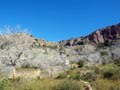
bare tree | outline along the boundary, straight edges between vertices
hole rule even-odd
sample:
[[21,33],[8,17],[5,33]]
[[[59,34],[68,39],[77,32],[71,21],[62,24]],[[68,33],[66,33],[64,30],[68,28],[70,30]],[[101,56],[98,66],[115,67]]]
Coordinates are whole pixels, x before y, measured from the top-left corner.
[[20,29],[20,27],[11,28],[9,25],[7,28],[6,26],[3,30],[2,28],[3,31],[0,32],[2,32],[0,36],[0,41],[1,41],[0,45],[2,46],[0,46],[2,50],[0,51],[3,52],[3,55],[1,56],[3,60],[3,64],[4,63],[8,66],[12,66],[13,74],[13,79],[17,78],[16,77],[16,71],[15,67],[18,62],[27,60],[34,59],[35,57],[35,55],[34,55],[29,58],[22,58],[21,60],[21,57],[24,53],[25,49],[30,46],[31,46],[32,42],[30,38],[29,38],[27,34],[24,30]]

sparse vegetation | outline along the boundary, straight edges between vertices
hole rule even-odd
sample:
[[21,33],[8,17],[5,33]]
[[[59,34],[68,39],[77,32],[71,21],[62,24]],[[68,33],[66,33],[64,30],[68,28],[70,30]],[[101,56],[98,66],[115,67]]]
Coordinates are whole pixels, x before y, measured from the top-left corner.
[[91,87],[92,85],[93,90],[120,90],[120,80],[116,80],[116,81],[106,79],[98,78],[95,82],[91,82]]
[[56,78],[57,79],[63,79],[67,78],[67,73],[65,72],[63,72],[59,74]]
[[113,64],[114,65],[110,64],[112,65],[107,65],[103,67],[102,71],[103,77],[104,78],[115,80],[116,79],[120,79],[120,75],[119,77],[120,71],[119,70],[120,68],[117,66]]
[[0,81],[0,90],[12,90],[12,86],[13,88],[12,83],[12,82],[6,78],[4,76]]
[[63,81],[56,85],[51,89],[55,90],[80,90],[80,84],[76,81],[67,80],[63,80]]
[[79,82],[80,78],[80,73],[79,69],[74,69],[76,70],[71,71],[69,75],[70,75],[70,79],[74,80],[78,80]]
[[98,43],[97,47],[98,49],[106,47],[111,47],[112,44],[113,46],[113,42],[111,41],[112,42],[108,41],[103,42],[105,43]]
[[49,46],[43,45],[43,47],[53,49],[57,49],[57,45],[53,46]]
[[103,48],[104,47],[104,43],[98,43],[97,48]]
[[100,70],[99,67],[94,66],[94,73],[96,74],[100,74]]
[[[30,80],[24,80],[24,79],[19,77],[18,80],[14,81],[9,80],[5,78],[1,79],[0,82],[0,90],[44,90],[42,89],[47,90],[85,90],[84,84],[81,80],[87,81],[91,83],[90,84],[93,90],[120,90],[120,67],[117,65],[113,63],[112,64],[98,65],[92,67],[90,72],[87,72],[88,69],[84,67],[80,68],[78,68],[66,71],[59,74],[57,78],[52,78],[54,79],[49,78],[45,78],[41,80],[41,79],[38,78]],[[34,69],[18,69],[19,72],[25,70],[27,72],[29,70],[30,73],[31,71],[32,70],[36,70]],[[81,74],[81,70],[82,72],[84,69],[84,74]]]
[[3,43],[0,47],[1,50],[2,48],[2,51],[5,47],[5,45]]
[[95,81],[96,77],[94,73],[90,72],[87,73],[81,76],[81,79],[87,81],[91,82],[94,81]]
[[65,80],[52,80],[52,81],[49,79],[42,80],[42,81],[38,79],[33,79],[35,80],[23,80],[20,82],[16,82],[14,85],[13,90],[83,90],[82,87],[83,89],[83,84],[82,83],[77,81],[64,79]]
[[32,43],[34,44],[30,45],[34,48],[39,48],[40,47],[40,43],[36,40],[37,41]]
[[114,43],[111,41],[106,40],[104,43],[105,46],[112,47],[110,46]]
[[79,68],[83,67],[84,65],[84,61],[83,60],[79,60],[81,61],[77,61],[79,62],[77,63]]
[[101,51],[100,54],[102,56],[108,56],[108,53],[105,51]]
[[117,64],[115,65],[120,66],[120,60],[114,60],[114,64]]
[[69,70],[65,72],[60,73],[56,78],[57,79],[65,79],[78,80],[79,82],[80,78],[80,73],[79,69],[75,69],[73,70]]

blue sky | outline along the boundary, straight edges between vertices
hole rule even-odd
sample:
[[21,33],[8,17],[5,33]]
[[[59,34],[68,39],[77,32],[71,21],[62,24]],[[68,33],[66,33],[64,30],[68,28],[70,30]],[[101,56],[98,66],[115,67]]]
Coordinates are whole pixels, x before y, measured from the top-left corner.
[[106,26],[119,23],[120,21],[120,0],[0,0],[0,27],[2,27],[5,25],[9,25],[13,26],[13,27],[17,25],[21,25],[22,28],[28,28],[32,35],[38,38],[41,38],[50,41],[59,41],[64,39],[68,39],[73,37],[77,37],[86,35],[100,28],[106,27]]

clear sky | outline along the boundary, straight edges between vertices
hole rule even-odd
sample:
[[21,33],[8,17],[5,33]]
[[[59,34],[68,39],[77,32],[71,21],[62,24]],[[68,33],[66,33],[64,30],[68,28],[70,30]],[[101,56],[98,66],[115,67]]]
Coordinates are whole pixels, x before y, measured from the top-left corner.
[[17,25],[21,25],[22,28],[28,28],[33,36],[44,39],[50,41],[59,41],[64,39],[68,39],[73,37],[77,37],[86,35],[98,29],[98,28],[102,28],[107,26],[109,25],[116,24],[120,22],[120,0],[0,0],[0,27],[4,26],[5,25],[9,25],[13,26],[13,27]]

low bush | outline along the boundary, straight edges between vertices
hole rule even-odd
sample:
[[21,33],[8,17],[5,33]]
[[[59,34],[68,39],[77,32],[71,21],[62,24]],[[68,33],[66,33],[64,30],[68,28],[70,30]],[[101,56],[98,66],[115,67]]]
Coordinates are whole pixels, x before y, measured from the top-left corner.
[[59,75],[55,78],[58,79],[63,79],[67,78],[67,73],[65,72],[61,73],[59,73]]
[[96,74],[100,74],[100,71],[99,67],[94,67],[94,73]]
[[87,81],[91,82],[94,81],[95,81],[96,77],[94,73],[93,72],[89,72],[81,76],[81,79]]
[[105,70],[103,74],[104,78],[108,78],[108,79],[112,77],[113,75],[113,74],[112,70],[106,70],[106,72]]
[[84,61],[78,61],[78,63],[77,63],[79,68],[83,67],[84,65]]
[[101,56],[108,56],[108,53],[106,51],[102,51],[100,52]]
[[114,69],[113,66],[107,65],[103,68],[103,76],[104,78],[108,78],[108,79],[112,77],[114,73]]
[[12,82],[4,77],[0,80],[0,90],[12,90]]
[[80,73],[79,69],[75,69],[73,70],[69,70],[65,72],[60,73],[56,78],[57,79],[65,79],[78,80],[79,82],[80,78]]
[[114,60],[114,64],[118,66],[120,66],[120,60]]
[[102,72],[103,78],[115,80],[116,79],[120,79],[120,75],[119,77],[120,71],[119,70],[120,68],[118,66],[112,65],[106,65],[102,70]]
[[70,73],[70,79],[74,80],[78,80],[79,82],[80,78],[80,71],[78,70],[76,70]]

